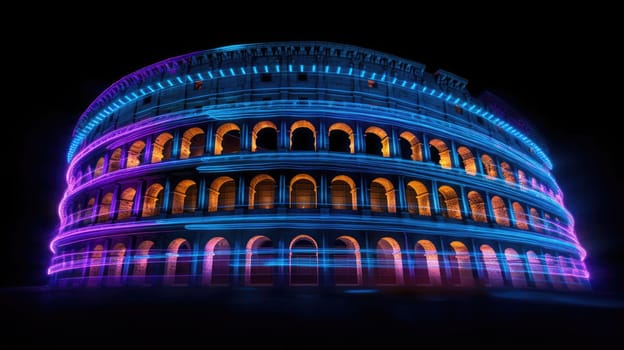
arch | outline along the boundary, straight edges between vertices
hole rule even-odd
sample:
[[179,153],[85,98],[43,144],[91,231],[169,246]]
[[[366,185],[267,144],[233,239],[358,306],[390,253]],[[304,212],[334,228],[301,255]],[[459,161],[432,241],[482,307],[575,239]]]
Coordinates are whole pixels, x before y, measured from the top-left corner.
[[205,247],[202,283],[205,285],[218,285],[222,286],[229,285],[229,281],[231,273],[230,268],[230,260],[231,250],[229,242],[223,237],[213,237],[206,243]]
[[331,258],[334,275],[334,281],[336,286],[345,286],[362,285],[362,271],[360,246],[356,239],[350,236],[339,236],[334,242]]
[[274,207],[275,193],[275,188],[276,182],[272,177],[266,174],[261,174],[256,176],[250,181],[249,190],[249,209],[259,208],[260,209],[270,209]]
[[119,205],[117,211],[117,219],[125,219],[131,216],[134,203],[134,199],[136,194],[136,190],[131,187],[127,187],[122,193],[119,200]]
[[87,204],[85,208],[82,212],[81,218],[83,223],[86,223],[91,222],[93,214],[93,207],[95,204],[95,199],[94,197],[90,197],[87,202]]
[[432,162],[437,163],[443,168],[451,169],[452,165],[450,155],[450,151],[446,143],[439,139],[432,139],[429,141],[430,153]]
[[273,151],[277,151],[277,136],[278,128],[273,122],[269,121],[261,121],[256,123],[252,130],[251,139],[251,152]]
[[559,256],[559,262],[564,282],[567,288],[572,290],[577,289],[581,287],[575,273],[573,265],[570,263],[570,259],[563,256]]
[[525,274],[524,275],[525,270],[523,262],[516,250],[512,248],[506,248],[505,251],[505,256],[511,278],[512,286],[516,288],[526,288],[527,284]]
[[558,262],[558,259],[547,253],[544,256],[549,278],[553,287],[553,288],[563,290],[561,289],[565,289],[565,284],[562,276],[561,269]]
[[313,238],[307,235],[299,235],[291,240],[289,247],[289,285],[318,285],[318,244]]
[[108,192],[103,196],[100,202],[98,214],[97,222],[104,222],[108,220],[109,220],[110,210],[113,198],[113,194],[112,192]]
[[267,237],[262,235],[258,235],[253,237],[247,242],[246,249],[245,276],[245,281],[246,285],[273,285],[273,260],[277,257],[273,248],[273,242]]
[[501,197],[497,196],[493,196],[491,199],[492,208],[494,213],[496,224],[503,226],[510,226],[509,216],[508,215],[506,206],[504,201]]
[[422,161],[422,149],[420,140],[412,133],[408,131],[403,131],[399,136],[400,140],[401,158],[405,159],[409,159],[417,161]]
[[530,229],[529,228],[527,218],[527,216],[522,205],[518,202],[513,202],[512,205],[512,209],[514,214],[516,226],[521,229],[526,230]]
[[214,155],[228,154],[239,153],[241,149],[240,138],[240,127],[233,123],[227,123],[222,125],[216,130],[215,137],[215,146]]
[[140,140],[133,143],[128,150],[126,164],[126,168],[130,168],[135,167],[139,165],[143,162],[144,158],[144,154],[146,143]]
[[437,250],[434,244],[428,240],[419,240],[415,245],[415,281],[417,284],[436,285],[441,285],[441,281],[439,261]]
[[498,176],[497,173],[496,165],[494,161],[489,155],[485,154],[484,153],[481,157],[481,159],[482,163],[485,174],[487,176],[495,178]]
[[139,245],[133,258],[133,268],[132,277],[134,283],[140,285],[146,283],[146,276],[153,275],[153,273],[149,273],[148,267],[151,266],[150,261],[150,252],[155,245],[153,241],[149,240],[143,240]]
[[315,179],[311,176],[307,174],[298,174],[291,179],[290,184],[290,208],[317,208],[317,188]]
[[316,151],[316,129],[312,123],[306,120],[300,120],[295,122],[291,125],[290,132],[290,150],[309,151]]
[[104,157],[100,157],[96,163],[93,173],[93,177],[96,178],[102,175],[103,171],[104,161],[105,160]]
[[205,146],[205,132],[201,128],[197,127],[192,127],[183,132],[180,148],[180,159],[187,159],[191,157],[194,157],[203,155]]
[[431,216],[431,212],[429,195],[427,187],[420,181],[413,180],[408,182],[406,186],[406,199],[409,213],[416,213],[422,216]]
[[487,223],[487,216],[485,208],[485,204],[481,196],[478,192],[474,191],[470,191],[467,195],[471,212],[471,214],[473,221]]
[[543,232],[543,227],[542,220],[540,217],[539,212],[533,207],[529,209],[530,215],[531,226],[535,231],[539,232]]
[[392,183],[388,179],[379,177],[371,180],[370,193],[370,201],[371,211],[376,212],[383,212],[396,213],[396,206],[395,191]]
[[335,123],[330,126],[328,130],[329,146],[329,151],[350,153],[353,154],[355,153],[354,140],[354,135],[353,131],[351,127],[344,123]]
[[164,187],[159,183],[154,183],[148,187],[144,195],[142,213],[141,217],[147,217],[156,216],[160,214],[161,207],[163,202],[164,190],[163,192]]
[[467,174],[474,175],[476,174],[476,167],[475,158],[471,151],[467,147],[463,146],[460,146],[457,150],[458,154],[462,160],[462,166],[466,172]]
[[117,286],[121,284],[121,278],[126,250],[126,246],[122,243],[118,243],[114,245],[112,250],[108,252],[107,275],[106,283],[113,286]]
[[191,246],[187,240],[183,238],[176,238],[170,242],[167,251],[167,256],[165,272],[165,285],[186,285],[190,282],[191,268],[191,257],[192,253]]
[[543,228],[548,232],[552,231],[552,222],[551,217],[549,213],[544,212],[544,217],[542,221],[543,224]]
[[357,192],[355,183],[349,176],[343,175],[339,175],[332,178],[330,187],[332,208],[342,210],[357,210]]
[[121,148],[116,148],[112,153],[109,159],[109,163],[107,172],[109,173],[120,169],[121,163],[121,155],[122,151]]
[[462,216],[459,203],[459,199],[455,190],[451,187],[447,185],[443,185],[439,187],[438,192],[440,207],[442,216],[447,218],[461,220]]
[[102,244],[97,244],[90,253],[89,260],[89,267],[88,274],[89,280],[88,278],[87,286],[91,287],[97,285],[100,279],[104,264],[103,259],[104,248]]
[[175,188],[173,195],[172,214],[192,213],[196,210],[197,198],[197,184],[192,180],[186,179],[180,181]]
[[535,252],[531,251],[526,252],[528,264],[532,278],[536,288],[544,289],[548,287],[548,286],[544,272],[544,268],[541,261]]
[[521,186],[525,188],[527,188],[529,185],[528,180],[526,175],[523,170],[518,169],[517,171],[518,177],[518,181]]
[[222,176],[214,179],[210,186],[210,193],[208,210],[209,212],[224,211],[229,211],[234,210],[235,206],[236,190],[235,180],[227,176]]
[[492,287],[501,287],[504,285],[503,280],[501,269],[497,255],[494,249],[490,246],[486,244],[480,245],[482,264],[483,262],[483,281],[484,285]]
[[365,137],[365,148],[367,154],[380,155],[384,157],[390,157],[389,142],[389,138],[387,133],[382,129],[375,126],[371,126],[366,129],[364,133]]
[[457,241],[450,242],[450,244],[454,254],[449,254],[450,272],[451,272],[450,281],[451,285],[466,286],[472,286],[474,280],[472,275],[472,271],[469,251],[464,243]]
[[510,165],[506,162],[501,162],[500,167],[501,165],[501,169],[503,176],[504,180],[510,183],[515,183],[516,181],[513,171]]
[[403,270],[401,250],[399,244],[395,239],[388,237],[383,237],[377,241],[375,256],[375,284],[379,286],[388,285],[403,285]]
[[167,132],[164,132],[157,136],[152,144],[152,148],[151,163],[157,163],[163,161],[170,160],[172,155],[173,143],[173,135]]

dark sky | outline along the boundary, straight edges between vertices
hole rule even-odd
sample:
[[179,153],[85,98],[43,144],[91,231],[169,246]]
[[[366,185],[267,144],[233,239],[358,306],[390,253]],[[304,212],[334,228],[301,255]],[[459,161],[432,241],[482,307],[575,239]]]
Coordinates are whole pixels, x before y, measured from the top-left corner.
[[623,195],[614,164],[623,158],[615,153],[618,130],[606,121],[620,114],[612,94],[604,85],[616,60],[609,45],[599,44],[610,31],[603,23],[591,27],[573,19],[560,19],[557,25],[550,24],[551,14],[518,19],[465,16],[458,14],[453,17],[419,13],[404,19],[350,18],[348,22],[331,27],[334,19],[319,19],[280,23],[273,21],[270,31],[260,21],[256,29],[235,31],[201,21],[173,25],[162,20],[140,24],[125,16],[122,24],[108,19],[72,19],[65,23],[66,29],[52,26],[18,43],[11,64],[4,68],[16,90],[5,103],[15,108],[5,115],[5,122],[14,116],[14,125],[10,126],[12,143],[8,150],[15,159],[9,164],[18,167],[9,173],[13,178],[9,183],[9,230],[4,232],[10,243],[3,254],[8,263],[2,272],[2,285],[46,284],[45,269],[51,257],[47,245],[55,232],[57,204],[64,190],[65,155],[74,125],[82,112],[101,91],[123,76],[146,65],[184,53],[239,43],[285,40],[319,40],[341,42],[379,50],[426,64],[429,72],[441,68],[468,79],[468,88],[475,95],[485,88],[506,99],[525,115],[544,140],[555,167],[554,174],[565,195],[565,204],[575,217],[579,239],[589,252],[587,263],[592,273],[595,289],[601,291],[621,290],[623,272],[620,248],[624,242],[615,218],[621,216]]

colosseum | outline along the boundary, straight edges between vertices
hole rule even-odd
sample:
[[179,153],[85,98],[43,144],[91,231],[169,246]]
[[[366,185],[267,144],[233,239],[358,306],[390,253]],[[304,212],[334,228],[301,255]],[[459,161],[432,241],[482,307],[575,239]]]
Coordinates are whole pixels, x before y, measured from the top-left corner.
[[59,206],[60,226],[50,245],[53,256],[48,271],[51,285],[64,287],[185,286],[265,288],[333,288],[349,290],[369,290],[447,288],[510,288],[583,291],[591,287],[584,261],[586,253],[575,236],[573,215],[564,207],[563,194],[551,172],[553,163],[532,134],[518,125],[516,111],[491,93],[474,97],[467,91],[467,80],[447,71],[426,72],[424,64],[364,48],[328,42],[274,42],[223,47],[170,58],[126,75],[99,95],[79,118],[67,152],[67,188]]

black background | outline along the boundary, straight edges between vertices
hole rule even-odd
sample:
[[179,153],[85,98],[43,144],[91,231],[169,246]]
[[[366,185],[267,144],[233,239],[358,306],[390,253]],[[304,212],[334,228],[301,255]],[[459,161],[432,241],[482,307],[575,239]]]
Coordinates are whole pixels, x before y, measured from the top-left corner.
[[564,193],[566,206],[576,218],[577,235],[588,252],[587,262],[595,292],[615,293],[622,292],[622,233],[617,223],[622,216],[623,192],[615,166],[622,160],[617,122],[621,118],[618,58],[615,53],[618,42],[612,39],[615,24],[604,16],[609,10],[591,11],[581,8],[547,12],[543,9],[493,8],[472,14],[460,11],[390,8],[376,8],[327,16],[328,9],[303,16],[304,9],[287,9],[287,15],[271,17],[251,11],[252,21],[238,16],[235,10],[204,11],[172,4],[157,16],[110,10],[95,16],[96,10],[73,16],[56,17],[48,22],[30,21],[38,29],[33,32],[21,27],[7,31],[9,49],[4,59],[4,103],[5,167],[5,220],[9,225],[4,231],[3,267],[1,282],[3,286],[47,284],[45,271],[51,255],[47,247],[58,223],[57,206],[65,188],[65,156],[74,126],[82,112],[107,87],[125,75],[152,63],[177,55],[231,44],[283,40],[319,40],[346,43],[378,50],[426,64],[429,72],[442,68],[469,80],[468,88],[474,95],[485,89],[495,92],[522,112],[546,142],[545,147],[554,164],[553,173]]

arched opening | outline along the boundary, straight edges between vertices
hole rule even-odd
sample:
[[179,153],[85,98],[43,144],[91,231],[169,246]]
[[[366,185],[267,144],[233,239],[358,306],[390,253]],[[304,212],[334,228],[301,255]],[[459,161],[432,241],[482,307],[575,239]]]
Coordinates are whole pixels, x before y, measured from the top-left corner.
[[240,128],[236,124],[232,123],[227,123],[222,125],[217,129],[215,137],[215,146],[214,155],[228,154],[239,153],[241,149],[240,140]]
[[384,178],[377,178],[372,181],[370,187],[370,206],[372,212],[392,213],[396,213],[395,191],[393,186],[391,182]]
[[450,151],[447,146],[444,142],[438,139],[433,139],[429,141],[431,161],[436,164],[438,164],[443,168],[451,169],[452,165],[450,155]]
[[357,193],[354,181],[349,177],[344,175],[340,175],[332,178],[330,187],[332,208],[340,210],[357,210]]
[[544,273],[544,269],[542,263],[536,253],[532,251],[527,251],[527,256],[528,264],[532,278],[536,288],[544,289],[548,287],[548,285]]
[[162,204],[163,200],[164,189],[162,185],[158,183],[154,183],[148,187],[145,193],[143,203],[142,213],[142,217],[147,217],[156,216],[160,214]]
[[482,281],[485,286],[494,287],[500,287],[504,285],[503,280],[502,274],[498,258],[496,253],[494,249],[489,245],[483,244],[480,248],[483,267]]
[[229,211],[234,210],[235,206],[236,190],[236,186],[234,180],[231,178],[226,176],[222,176],[215,179],[210,186],[210,192],[208,212],[225,211]]
[[511,248],[507,248],[505,251],[505,255],[509,271],[510,271],[512,286],[516,288],[526,288],[527,284],[525,274],[524,275],[525,270],[523,262],[518,254],[515,250]]
[[135,167],[143,163],[144,157],[145,146],[145,142],[141,141],[135,141],[130,147],[128,151],[126,163],[126,168],[130,168]]
[[173,196],[172,214],[192,213],[196,211],[197,197],[197,186],[195,182],[191,180],[186,179],[179,182],[174,191]]
[[573,290],[581,287],[577,278],[575,275],[575,271],[573,266],[570,262],[570,259],[563,256],[559,256],[559,261],[562,274],[566,287]]
[[295,151],[316,151],[316,130],[313,124],[308,121],[304,120],[300,120],[292,124],[290,131],[290,150]]
[[193,157],[200,156],[204,154],[205,144],[205,135],[204,131],[200,128],[196,127],[192,127],[185,131],[182,136],[182,140],[180,148],[180,159],[187,159]]
[[102,245],[98,244],[93,249],[90,253],[89,262],[88,281],[87,286],[92,287],[97,286],[100,279],[104,264],[103,257],[103,253],[104,249]]
[[478,222],[487,223],[487,216],[484,202],[481,196],[478,192],[474,191],[470,191],[467,195],[470,207],[471,212],[471,216],[474,222]]
[[547,253],[544,255],[549,277],[553,288],[563,290],[561,289],[565,289],[565,285],[563,279],[561,269],[558,262],[558,259],[554,257]]
[[104,157],[100,157],[96,163],[94,170],[93,175],[94,178],[98,177],[101,175],[102,175],[104,163]]
[[354,137],[352,129],[346,124],[342,123],[334,123],[329,128],[329,151],[336,152],[351,153],[351,154],[355,153],[354,146]]
[[107,277],[106,281],[108,285],[117,286],[121,284],[121,278],[126,250],[126,246],[122,243],[118,243],[114,245],[112,250],[108,252]]
[[418,161],[422,161],[422,149],[421,144],[419,140],[413,133],[407,131],[403,131],[399,136],[399,143],[401,158],[406,159]]
[[112,203],[113,193],[110,192],[105,194],[102,198],[100,202],[97,221],[99,223],[109,221],[110,209]]
[[496,224],[503,226],[510,226],[509,216],[508,215],[506,206],[504,200],[498,196],[493,196],[491,200],[492,208],[494,213]]
[[445,185],[439,187],[438,192],[441,214],[443,217],[453,219],[461,220],[462,216],[459,203],[459,199],[455,191],[452,187]]
[[515,183],[517,181],[516,180],[510,165],[509,164],[505,162],[501,162],[500,166],[502,171],[503,177],[507,182],[511,183]]
[[471,151],[466,147],[462,146],[458,148],[457,147],[457,151],[462,160],[461,164],[463,168],[466,172],[467,174],[474,175],[476,174],[476,167],[475,158]]
[[203,279],[202,281],[204,285],[222,286],[229,285],[230,275],[230,259],[231,251],[229,242],[224,237],[214,237],[207,242],[205,249],[203,272]]
[[119,205],[118,209],[117,218],[119,220],[125,219],[131,216],[134,203],[134,200],[136,192],[135,188],[126,188],[122,193],[119,200]]
[[256,152],[277,151],[277,126],[273,122],[269,121],[261,121],[256,124],[252,130],[251,145],[251,152]]
[[154,141],[152,145],[151,163],[157,163],[162,161],[166,161],[171,159],[173,146],[173,135],[169,133],[165,132],[160,134]]
[[470,256],[468,249],[464,244],[458,241],[454,241],[449,244],[455,253],[449,255],[450,273],[451,271],[450,282],[451,285],[462,286],[472,286],[473,282],[472,269],[471,267]]
[[93,207],[95,204],[95,198],[91,196],[87,202],[86,209],[82,211],[81,219],[83,224],[90,223],[92,219],[93,211]]
[[553,226],[550,214],[546,213],[544,213],[544,219],[542,220],[543,226],[544,229],[548,232],[552,231],[552,226]]
[[481,159],[484,171],[486,176],[493,177],[493,178],[497,177],[497,172],[496,165],[494,161],[489,155],[485,154],[481,155]]
[[317,204],[316,187],[316,182],[313,177],[307,174],[299,174],[292,178],[290,184],[290,207],[303,209],[310,208],[316,208]]
[[430,216],[431,214],[429,195],[428,191],[425,185],[418,181],[412,180],[406,186],[406,198],[407,202],[408,212],[412,214],[417,214],[423,216]]
[[362,279],[362,272],[360,246],[355,238],[348,236],[339,236],[334,242],[333,246],[332,263],[334,274],[335,286],[346,286],[361,285]]
[[245,279],[246,285],[273,285],[273,261],[276,256],[276,254],[273,248],[273,243],[268,237],[259,235],[251,238],[246,245]]
[[435,246],[430,240],[419,240],[415,246],[415,263],[414,261],[415,283],[422,285],[440,285],[441,283],[440,271],[438,254]]
[[528,230],[528,226],[527,217],[525,212],[524,209],[521,204],[517,202],[513,202],[512,204],[512,208],[514,213],[515,221],[517,227],[524,230]]
[[249,209],[272,209],[274,205],[275,191],[276,182],[271,176],[264,174],[255,176],[251,181],[249,188]]
[[522,170],[517,170],[518,176],[518,180],[521,186],[525,188],[529,186],[527,178],[525,174]]
[[311,237],[307,235],[299,235],[292,240],[289,247],[290,251],[289,256],[290,285],[318,285],[318,246],[315,240]]
[[538,211],[534,208],[530,208],[530,214],[531,226],[535,231],[539,232],[543,232],[543,225]]
[[191,275],[191,271],[192,251],[191,246],[187,240],[182,238],[172,240],[168,247],[165,274],[165,285],[188,285]]
[[146,276],[154,275],[149,267],[152,267],[153,264],[150,264],[150,251],[154,246],[154,242],[150,240],[145,240],[140,243],[137,249],[136,253],[133,257],[133,282],[136,284],[141,285],[146,283]]
[[401,251],[399,244],[393,238],[387,237],[383,237],[377,242],[375,254],[375,283],[380,286],[387,285],[403,285],[403,271]]
[[122,149],[120,148],[116,148],[113,152],[110,157],[109,162],[108,173],[115,171],[120,169],[121,163],[120,165]]
[[389,138],[387,134],[384,130],[376,126],[372,126],[365,130],[365,146],[366,154],[376,155],[380,155],[384,157],[390,157],[389,142]]

